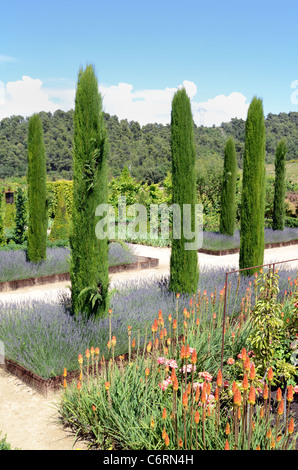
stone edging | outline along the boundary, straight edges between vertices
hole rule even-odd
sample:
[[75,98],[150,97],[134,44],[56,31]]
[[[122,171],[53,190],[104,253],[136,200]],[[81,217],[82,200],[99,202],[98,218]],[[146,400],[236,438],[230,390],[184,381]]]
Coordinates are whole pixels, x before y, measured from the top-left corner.
[[[234,248],[223,250],[210,250],[202,248],[197,251],[200,253],[208,254],[216,256],[221,256],[231,254],[239,253],[239,248]],[[294,239],[296,240],[292,240],[284,242],[278,242],[265,244],[265,249],[266,249],[289,246],[298,244],[298,239]]]
[[[35,277],[26,279],[22,279],[4,282],[0,283],[0,292],[2,292],[19,289],[20,288],[41,285],[49,283],[59,282],[66,281],[70,281],[70,276],[68,272],[66,273],[54,274],[46,276]],[[109,266],[109,273],[114,273],[134,270],[149,269],[147,268],[157,267],[159,264],[159,260],[156,258],[137,256],[137,261],[133,263],[114,266]]]

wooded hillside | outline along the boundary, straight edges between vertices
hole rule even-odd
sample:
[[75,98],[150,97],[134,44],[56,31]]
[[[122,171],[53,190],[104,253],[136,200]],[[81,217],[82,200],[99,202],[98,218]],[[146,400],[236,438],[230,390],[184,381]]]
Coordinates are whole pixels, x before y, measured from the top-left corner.
[[[154,124],[148,124],[141,127],[139,123],[134,121],[120,120],[116,117],[105,113],[104,117],[108,131],[110,144],[109,166],[110,176],[119,176],[124,166],[128,167],[132,175],[139,180],[156,183],[162,181],[171,167],[170,162],[170,125]],[[72,177],[73,110],[66,112],[59,110],[53,113],[39,112],[42,121],[47,158],[47,173],[50,178],[63,178],[67,179]],[[21,116],[13,116],[0,120],[0,178],[25,176],[27,169],[27,143],[28,119]],[[235,118],[228,123],[224,123],[219,127],[213,127],[195,126],[194,135],[197,159],[201,161],[219,159],[223,161],[225,143],[228,137],[232,136],[235,140],[238,166],[242,168],[245,120]],[[266,121],[266,163],[273,163],[277,142],[282,138],[286,138],[288,149],[287,160],[293,160],[298,158],[298,112],[276,114],[268,114]]]

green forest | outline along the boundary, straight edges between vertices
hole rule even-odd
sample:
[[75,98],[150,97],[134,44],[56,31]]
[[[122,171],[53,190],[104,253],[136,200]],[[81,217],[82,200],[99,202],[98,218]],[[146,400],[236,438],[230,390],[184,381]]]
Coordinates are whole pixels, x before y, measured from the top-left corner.
[[[124,167],[128,167],[132,176],[139,181],[145,181],[149,184],[162,182],[171,168],[170,133],[170,125],[164,125],[155,123],[142,126],[136,121],[119,120],[117,116],[111,116],[105,112],[104,117],[110,144],[110,151],[108,159],[109,177],[119,177]],[[47,173],[48,179],[72,179],[73,110],[66,112],[59,110],[53,113],[45,112],[39,113],[42,122],[47,160]],[[210,164],[214,169],[214,162],[223,163],[224,149],[228,137],[234,137],[235,143],[238,167],[242,168],[244,144],[245,120],[234,118],[228,123],[224,123],[218,127],[207,127],[194,125],[194,139],[196,151],[197,165],[202,161]],[[21,116],[13,116],[0,120],[0,178],[25,176],[27,171],[27,151],[28,119]],[[266,127],[266,164],[273,163],[277,144],[280,139],[285,138],[288,146],[287,160],[294,160],[298,158],[298,111],[288,113],[268,114],[265,121]]]

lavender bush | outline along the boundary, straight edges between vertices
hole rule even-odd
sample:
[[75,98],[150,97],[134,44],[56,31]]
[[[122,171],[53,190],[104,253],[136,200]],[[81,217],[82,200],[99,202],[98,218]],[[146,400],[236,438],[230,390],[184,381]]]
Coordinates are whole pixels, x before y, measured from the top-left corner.
[[[7,251],[0,251],[0,282],[10,281],[20,279],[24,279],[41,276],[45,276],[55,274],[64,273],[69,271],[69,267],[70,249],[67,247],[60,247],[58,248],[47,248],[47,257],[46,261],[39,263],[34,263],[26,261],[26,254],[25,250]],[[117,243],[111,243],[109,246],[109,265],[112,266],[133,263],[137,257],[133,254],[133,250],[126,245]]]

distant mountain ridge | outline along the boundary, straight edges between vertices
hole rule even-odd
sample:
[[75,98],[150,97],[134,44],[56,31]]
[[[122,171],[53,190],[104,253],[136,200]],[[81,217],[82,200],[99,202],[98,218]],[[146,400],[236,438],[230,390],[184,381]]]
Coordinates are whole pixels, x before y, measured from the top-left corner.
[[[171,167],[170,134],[170,124],[164,125],[155,123],[142,126],[136,121],[119,120],[117,116],[112,116],[106,113],[104,115],[110,143],[110,151],[109,162],[110,176],[119,176],[124,166],[129,168],[132,176],[149,183],[157,183],[163,180]],[[65,112],[57,109],[54,113],[46,112],[40,112],[44,133],[44,138],[47,156],[47,172],[49,177],[71,179],[72,173],[73,110]],[[13,116],[0,120],[0,178],[25,176],[27,169],[27,141],[28,119],[21,116]],[[245,120],[234,118],[228,123],[224,123],[218,127],[194,126],[195,145],[197,158],[203,161],[213,156],[223,158],[226,139],[231,135],[235,140],[238,165],[241,169],[244,148]],[[293,160],[298,159],[298,112],[292,112],[275,115],[270,113],[266,118],[266,163],[274,162],[275,151],[277,143],[281,138],[285,138],[288,146],[287,160]]]

